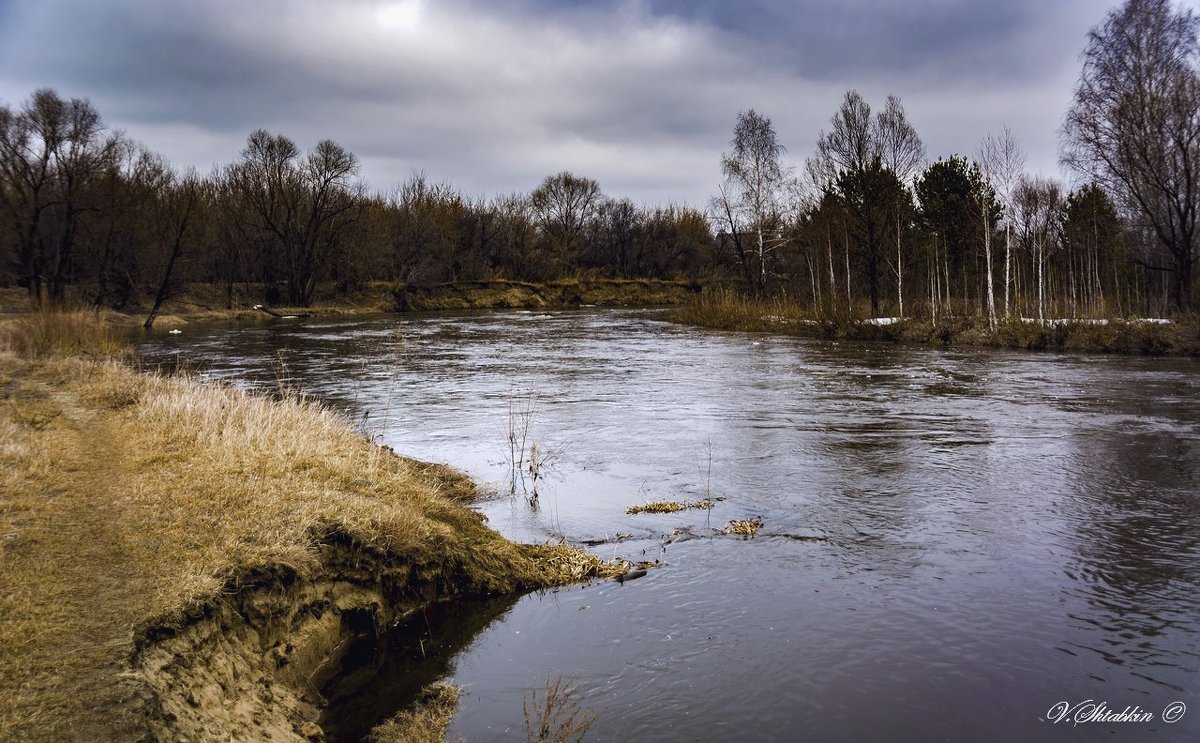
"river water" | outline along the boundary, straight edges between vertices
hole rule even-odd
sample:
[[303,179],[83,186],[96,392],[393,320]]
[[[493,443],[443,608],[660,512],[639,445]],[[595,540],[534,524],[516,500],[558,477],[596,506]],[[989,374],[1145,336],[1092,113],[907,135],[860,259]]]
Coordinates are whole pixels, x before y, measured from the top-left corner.
[[[451,463],[496,491],[480,505],[493,527],[516,540],[586,542],[600,557],[662,562],[640,580],[570,588],[462,609],[476,619],[427,624],[434,671],[407,660],[355,688],[338,736],[350,739],[404,701],[396,679],[448,675],[464,689],[450,739],[525,739],[522,700],[560,672],[573,681],[580,704],[598,714],[590,739],[665,741],[798,740],[1200,740],[1200,363],[1195,360],[915,348],[716,332],[669,324],[649,310],[586,310],[405,316],[187,327],[182,335],[153,337],[141,349],[149,362],[197,365],[205,376],[252,386],[274,386],[281,358],[294,384],[344,410],[381,442],[414,457]],[[549,455],[531,506],[527,481],[511,495],[508,430],[528,414],[528,441]],[[1060,701],[1073,706],[1090,701],[1154,714],[1143,722],[1055,722]],[[706,498],[718,499],[713,510],[627,516],[626,507],[649,500]],[[717,534],[731,519],[762,518],[763,528],[753,540]],[[1176,701],[1192,708],[1171,724],[1162,715]]]

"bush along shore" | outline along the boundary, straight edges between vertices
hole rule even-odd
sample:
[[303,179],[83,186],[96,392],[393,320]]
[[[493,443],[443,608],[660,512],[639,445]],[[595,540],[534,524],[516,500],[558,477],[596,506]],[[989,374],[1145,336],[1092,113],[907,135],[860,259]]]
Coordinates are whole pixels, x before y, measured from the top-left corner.
[[944,346],[970,346],[1126,354],[1200,356],[1200,316],[1186,315],[1172,319],[1144,318],[1102,318],[1056,319],[1017,318],[999,319],[993,329],[985,317],[966,313],[941,317],[871,318],[849,312],[814,309],[785,297],[754,297],[727,290],[705,291],[691,302],[672,310],[670,316],[675,322],[716,329],[755,332],[769,332],[817,339],[873,341]]
[[[0,579],[0,740],[322,740],[319,690],[338,665],[338,653],[351,633],[378,632],[432,601],[515,592],[622,574],[626,568],[567,545],[515,545],[488,528],[470,505],[476,489],[467,477],[444,466],[406,459],[363,438],[340,414],[302,397],[276,399],[178,377],[151,376],[131,370],[119,331],[90,313],[51,313],[10,318],[0,324]],[[423,696],[438,703],[401,712],[376,737],[403,741],[407,725],[427,734],[450,719],[452,694],[434,691]]]

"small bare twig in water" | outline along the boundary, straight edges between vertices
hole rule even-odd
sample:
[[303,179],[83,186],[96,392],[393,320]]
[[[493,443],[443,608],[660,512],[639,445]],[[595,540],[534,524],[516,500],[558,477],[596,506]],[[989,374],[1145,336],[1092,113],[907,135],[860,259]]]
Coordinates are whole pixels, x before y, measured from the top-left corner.
[[[705,482],[704,487],[704,496],[703,501],[711,504],[713,501],[712,497],[711,484],[713,449],[713,442],[710,436],[705,443],[706,460],[704,469],[701,472]],[[711,528],[711,506],[707,509],[706,522],[706,527]]]
[[598,718],[598,713],[583,709],[575,696],[575,688],[561,674],[547,678],[544,694],[535,689],[526,696],[523,706],[527,743],[581,743]]
[[508,407],[508,423],[506,437],[509,450],[510,472],[510,495],[514,495],[519,481],[524,485],[524,478],[523,474],[527,452],[527,444],[536,406],[536,398],[532,393],[519,398],[510,400]]

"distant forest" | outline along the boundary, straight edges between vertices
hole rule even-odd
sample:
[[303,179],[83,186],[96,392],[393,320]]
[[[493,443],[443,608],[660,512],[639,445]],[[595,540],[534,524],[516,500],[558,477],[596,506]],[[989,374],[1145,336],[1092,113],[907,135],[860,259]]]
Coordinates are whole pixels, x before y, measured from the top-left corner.
[[375,281],[414,286],[483,279],[548,280],[567,277],[660,278],[733,285],[753,294],[780,294],[828,311],[936,317],[939,313],[1039,317],[1162,315],[1195,309],[1196,230],[1200,211],[1200,80],[1196,17],[1164,0],[1130,0],[1090,33],[1073,102],[1061,130],[1062,160],[1083,184],[1071,190],[1053,179],[1026,174],[1020,145],[1006,128],[983,137],[976,152],[930,160],[899,99],[890,96],[877,113],[857,92],[849,91],[799,173],[784,166],[782,146],[770,118],[752,109],[738,113],[729,150],[720,156],[724,178],[709,205],[650,207],[605,194],[596,180],[568,172],[551,175],[529,193],[474,198],[424,175],[413,175],[393,192],[377,193],[359,180],[357,157],[331,139],[304,152],[286,136],[255,130],[233,162],[208,174],[176,171],[164,158],[106,126],[91,103],[41,88],[21,104],[0,106],[0,285],[24,287],[34,303],[81,302],[118,309],[161,303],[189,281],[229,286],[250,282],[277,286],[280,303],[309,305],[319,282],[345,292]]

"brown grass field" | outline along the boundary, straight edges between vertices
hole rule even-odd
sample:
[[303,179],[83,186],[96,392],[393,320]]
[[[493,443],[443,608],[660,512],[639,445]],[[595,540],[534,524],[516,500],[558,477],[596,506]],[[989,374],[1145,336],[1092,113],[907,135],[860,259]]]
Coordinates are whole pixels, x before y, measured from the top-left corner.
[[[565,546],[519,546],[500,537],[469,506],[475,490],[470,480],[447,467],[408,460],[367,440],[336,412],[299,397],[280,401],[218,385],[137,373],[130,368],[119,335],[92,313],[29,315],[4,321],[0,331],[0,732],[0,740],[120,740],[243,736],[273,730],[276,740],[314,734],[300,693],[283,693],[265,657],[293,645],[277,616],[316,621],[365,606],[387,618],[386,602],[400,604],[399,595],[435,598],[524,590],[621,572],[587,553]],[[237,683],[212,677],[227,654],[251,665],[252,682],[231,671]],[[231,718],[221,717],[253,683],[274,690]],[[324,598],[304,604],[302,587],[321,585]],[[182,642],[189,632],[204,625],[213,637]],[[255,627],[254,600],[267,607]],[[329,648],[313,640],[314,653]]]

